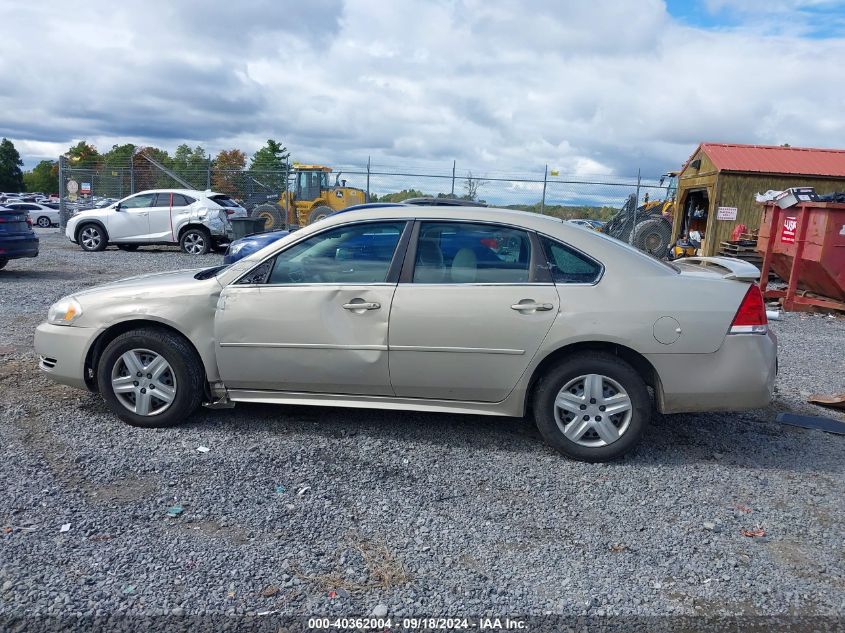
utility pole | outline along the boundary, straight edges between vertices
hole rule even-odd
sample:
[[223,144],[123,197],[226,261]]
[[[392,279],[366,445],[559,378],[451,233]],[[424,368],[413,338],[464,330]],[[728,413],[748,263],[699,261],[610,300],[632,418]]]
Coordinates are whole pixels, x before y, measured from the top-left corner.
[[452,179],[451,182],[451,196],[454,197],[455,193],[455,187],[456,165],[456,159],[453,159]]
[[544,214],[547,185],[548,171],[548,164],[545,165],[542,195],[540,210],[540,214]]
[[367,166],[366,189],[366,196],[365,200],[368,204],[370,200],[370,182],[371,162],[371,158],[372,157],[368,156]]
[[629,237],[629,244],[633,245],[634,232],[636,221],[637,211],[639,204],[641,181],[641,170],[642,169],[638,168],[638,172],[636,192],[636,198],[632,212],[631,223],[631,229]]

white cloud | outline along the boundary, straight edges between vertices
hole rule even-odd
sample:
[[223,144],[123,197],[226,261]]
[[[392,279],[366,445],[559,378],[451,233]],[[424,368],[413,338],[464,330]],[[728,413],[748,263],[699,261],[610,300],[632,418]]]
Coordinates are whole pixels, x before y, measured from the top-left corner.
[[[546,164],[566,175],[655,175],[680,165],[698,142],[705,140],[826,146],[845,145],[845,123],[840,115],[845,89],[838,80],[845,39],[810,40],[756,28],[752,17],[732,30],[702,30],[674,21],[660,0],[632,3],[608,0],[543,2],[336,0],[298,4],[249,1],[226,5],[195,2],[87,3],[69,19],[66,4],[53,0],[21,5],[6,17],[0,48],[0,134],[13,139],[30,164],[83,137],[105,149],[118,142],[155,144],[171,149],[182,142],[201,143],[212,151],[237,146],[251,153],[269,137],[283,139],[298,160],[363,165],[369,155],[381,165],[429,165],[448,172],[454,157],[460,173],[524,172],[541,175]],[[730,10],[753,16],[756,0],[741,6],[710,0],[711,11]],[[812,3],[784,0],[777,5],[779,16],[806,9]]]

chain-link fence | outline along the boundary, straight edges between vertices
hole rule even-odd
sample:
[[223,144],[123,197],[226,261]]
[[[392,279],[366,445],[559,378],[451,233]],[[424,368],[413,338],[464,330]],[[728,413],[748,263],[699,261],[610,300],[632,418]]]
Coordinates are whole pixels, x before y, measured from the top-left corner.
[[[578,218],[607,220],[621,208],[632,194],[640,204],[647,199],[662,199],[668,195],[668,187],[655,178],[577,177],[546,169],[537,173],[481,170],[464,168],[454,162],[445,165],[409,166],[376,164],[369,161],[361,165],[334,165],[330,184],[343,184],[363,190],[367,201],[398,202],[411,197],[452,197],[483,202],[491,206],[508,207],[548,214],[567,219]],[[138,152],[121,163],[79,163],[61,156],[59,172],[63,226],[71,215],[79,209],[103,206],[129,195],[149,189],[166,188],[208,189],[230,195],[249,209],[266,202],[276,202],[293,184],[298,165],[290,163],[281,169],[260,171],[221,168],[211,159],[184,165],[166,165],[154,157]]]

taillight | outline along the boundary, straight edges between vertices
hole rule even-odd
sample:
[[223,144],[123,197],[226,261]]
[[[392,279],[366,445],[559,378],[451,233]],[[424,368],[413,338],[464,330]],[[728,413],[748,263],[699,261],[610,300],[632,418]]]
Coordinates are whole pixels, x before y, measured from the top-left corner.
[[765,305],[761,291],[757,285],[751,285],[745,295],[733,320],[729,333],[734,334],[765,334],[768,330],[768,324]]
[[26,222],[29,228],[32,228],[33,224],[31,219],[30,217],[26,217]]

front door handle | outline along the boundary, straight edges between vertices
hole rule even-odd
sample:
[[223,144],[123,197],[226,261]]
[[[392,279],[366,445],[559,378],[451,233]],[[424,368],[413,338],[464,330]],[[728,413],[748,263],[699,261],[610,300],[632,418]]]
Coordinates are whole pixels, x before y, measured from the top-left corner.
[[377,302],[371,302],[357,301],[353,300],[352,302],[344,304],[342,307],[347,310],[354,311],[375,310],[380,309],[381,305]]
[[552,303],[537,303],[532,300],[527,299],[511,306],[511,309],[523,312],[524,311],[549,311],[555,309]]

